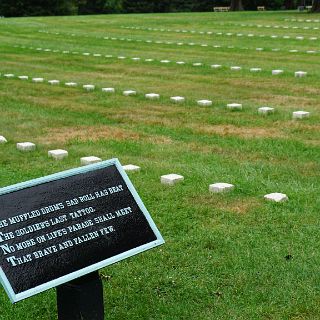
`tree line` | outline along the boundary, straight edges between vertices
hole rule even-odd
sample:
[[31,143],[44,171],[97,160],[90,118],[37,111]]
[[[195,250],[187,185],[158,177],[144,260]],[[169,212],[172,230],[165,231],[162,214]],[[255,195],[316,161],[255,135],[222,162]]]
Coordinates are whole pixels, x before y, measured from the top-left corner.
[[256,10],[257,6],[265,6],[268,10],[287,9],[294,9],[298,6],[309,5],[313,4],[313,11],[320,12],[320,0],[45,0],[18,0],[14,1],[10,0],[0,0],[0,16],[10,17],[17,16],[37,16],[60,15],[95,14],[110,13],[141,13],[164,12],[178,12],[183,11],[187,12],[200,11],[212,11],[213,7],[218,6],[230,6],[232,10]]

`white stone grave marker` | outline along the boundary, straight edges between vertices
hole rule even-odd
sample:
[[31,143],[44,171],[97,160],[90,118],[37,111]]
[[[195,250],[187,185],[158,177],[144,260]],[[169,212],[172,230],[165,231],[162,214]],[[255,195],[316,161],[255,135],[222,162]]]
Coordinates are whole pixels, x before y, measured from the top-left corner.
[[65,86],[70,87],[76,87],[77,85],[77,83],[73,82],[69,82],[65,83]]
[[45,80],[42,78],[32,78],[32,82],[37,83],[41,83]]
[[36,146],[34,143],[28,142],[23,142],[21,143],[17,143],[16,147],[17,147],[18,150],[23,151],[31,151],[35,150]]
[[261,107],[258,109],[258,113],[261,114],[265,115],[269,114],[274,113],[274,108],[269,107],[265,106],[267,107]]
[[288,200],[288,198],[286,194],[280,193],[270,193],[272,194],[268,194],[264,196],[264,200],[265,199],[269,201],[278,202],[283,202]]
[[48,83],[52,85],[56,85],[60,84],[60,81],[58,80],[49,80]]
[[171,97],[170,100],[176,103],[180,103],[185,101],[185,98],[180,96],[173,96],[175,97]]
[[145,97],[148,99],[152,100],[156,100],[160,98],[160,95],[155,93],[148,93],[150,94],[146,94]]
[[272,75],[278,75],[283,74],[284,71],[282,70],[272,70]]
[[102,92],[109,93],[114,93],[115,91],[115,89],[113,88],[102,88]]
[[83,88],[87,91],[91,91],[95,89],[95,85],[87,84],[88,85],[83,85]]
[[198,100],[197,103],[199,106],[210,106],[212,105],[212,101],[211,100],[207,100],[203,99],[205,100]]
[[234,189],[234,185],[227,183],[215,183],[210,185],[209,186],[209,191],[215,193],[219,193],[228,192]]
[[227,108],[231,110],[242,110],[242,104],[236,103],[230,103],[232,104],[227,104]]
[[298,71],[296,72],[295,73],[295,77],[300,77],[298,78],[306,77],[307,76],[307,72],[302,71]]
[[126,96],[131,96],[136,95],[136,91],[132,90],[125,90],[127,91],[123,91],[123,95]]
[[52,150],[48,151],[48,156],[54,158],[56,160],[62,160],[64,158],[68,157],[68,151],[60,149],[56,149],[58,150]]
[[3,136],[0,136],[0,144],[2,144],[7,143],[7,139]]
[[103,160],[95,156],[89,156],[87,157],[83,157],[80,159],[81,165],[88,165],[100,162]]
[[141,168],[140,167],[135,165],[130,164],[128,165],[124,165],[123,168],[126,172],[135,172],[140,171]]
[[169,175],[165,175],[161,176],[161,183],[167,185],[175,185],[175,184],[180,182],[184,180],[184,177],[180,175],[176,174],[167,174]]
[[299,119],[308,118],[310,116],[310,112],[302,111],[297,111],[293,112],[293,119]]

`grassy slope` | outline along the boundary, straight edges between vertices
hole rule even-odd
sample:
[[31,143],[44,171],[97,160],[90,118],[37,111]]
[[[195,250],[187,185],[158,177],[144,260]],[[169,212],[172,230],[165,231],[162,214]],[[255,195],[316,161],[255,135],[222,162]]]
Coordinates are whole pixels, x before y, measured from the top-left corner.
[[[299,29],[284,29],[241,27],[235,24],[247,23],[267,25],[320,26],[318,22],[284,22],[285,18],[302,17],[309,20],[309,14],[263,13],[220,14],[206,13],[183,14],[11,19],[0,20],[0,71],[82,83],[93,83],[99,87],[114,86],[118,92],[110,97],[100,92],[84,93],[80,88],[70,89],[1,78],[0,83],[0,133],[9,139],[9,143],[0,147],[0,185],[4,186],[77,166],[81,156],[94,155],[104,158],[119,157],[121,162],[142,165],[141,173],[132,175],[132,180],[167,242],[165,246],[107,268],[101,272],[112,277],[104,282],[106,319],[319,319],[319,267],[320,263],[318,222],[319,206],[319,139],[319,54],[287,53],[289,49],[320,50],[319,41],[207,35],[125,29],[121,26],[134,26],[267,35],[316,36],[319,31]],[[0,319],[55,319],[55,291],[51,290],[12,306],[1,289]],[[192,62],[219,63],[226,67],[215,71],[207,66],[197,68],[190,66],[164,65],[158,62],[152,63],[45,52],[13,47],[19,45],[75,51]],[[232,45],[236,49],[165,45],[98,39],[105,36],[130,38]],[[231,182],[237,186],[235,192],[225,195],[208,194],[208,185],[217,181]],[[159,184],[160,175],[173,172],[185,175],[185,181],[171,189]],[[276,191],[287,193],[291,201],[278,205],[263,202],[263,194]],[[66,148],[70,155],[66,161],[56,162],[47,159],[46,151],[55,148]],[[38,148],[35,153],[23,154],[15,150],[15,143],[22,140],[37,142]],[[313,116],[305,121],[291,121],[291,112],[300,109],[311,111]],[[277,112],[269,117],[257,116],[256,108],[266,104],[276,107]],[[244,112],[230,112],[224,108],[228,102],[243,102]],[[170,103],[169,96],[184,95],[188,101],[180,106]],[[161,100],[154,102],[146,101],[142,95],[149,92],[161,93]],[[121,89],[137,89],[139,94],[134,98],[122,97]],[[213,99],[214,107],[197,107],[196,99]],[[294,79],[293,72],[298,70],[309,71],[308,78]],[[279,68],[287,71],[281,77],[271,77],[270,70]],[[240,65],[245,69],[237,73],[231,72],[226,66]],[[251,67],[262,67],[265,71],[254,75],[247,70]],[[59,35],[40,34],[37,30],[58,31]],[[265,47],[265,52],[255,52],[256,47]],[[272,52],[272,48],[284,49],[280,53]]]

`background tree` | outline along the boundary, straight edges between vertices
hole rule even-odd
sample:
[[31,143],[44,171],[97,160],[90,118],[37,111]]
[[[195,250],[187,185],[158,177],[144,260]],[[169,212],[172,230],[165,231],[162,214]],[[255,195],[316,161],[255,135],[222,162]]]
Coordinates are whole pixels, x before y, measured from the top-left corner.
[[294,9],[295,5],[294,0],[285,0],[284,3],[285,9],[289,10]]
[[312,12],[320,12],[320,0],[313,0]]
[[238,11],[243,10],[243,7],[242,0],[231,0],[230,9],[232,11]]

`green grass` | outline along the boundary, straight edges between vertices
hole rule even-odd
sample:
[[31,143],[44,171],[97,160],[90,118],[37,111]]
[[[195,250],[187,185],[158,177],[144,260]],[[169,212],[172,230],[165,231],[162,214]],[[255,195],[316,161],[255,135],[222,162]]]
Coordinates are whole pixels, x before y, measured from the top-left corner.
[[[320,50],[320,40],[310,42],[309,37],[318,36],[319,31],[301,27],[320,27],[318,22],[289,22],[286,18],[316,19],[320,17],[292,12],[246,13],[211,13],[95,16],[0,19],[0,72],[76,82],[80,84],[92,83],[98,87],[94,92],[84,92],[81,87],[73,88],[0,78],[0,133],[10,141],[0,147],[0,187],[79,166],[79,157],[93,155],[106,159],[118,157],[123,164],[133,163],[142,166],[141,173],[129,175],[167,242],[164,246],[105,268],[100,272],[109,276],[104,282],[106,319],[320,319],[320,253],[319,249],[320,125],[319,54],[307,54],[307,50]],[[12,306],[1,288],[0,320],[56,319],[55,290],[50,290]],[[104,36],[144,40],[205,43],[224,46],[220,48],[113,40],[102,40]],[[221,36],[214,35],[125,29],[123,26],[222,32]],[[233,193],[216,195],[208,193],[208,185],[220,181],[233,183],[237,186]],[[160,176],[168,173],[184,174],[185,181],[173,187],[160,185]],[[28,47],[96,53],[115,56],[110,58],[37,51]],[[271,192],[283,192],[289,196],[289,202],[281,204],[266,203],[262,196]],[[47,158],[47,151],[55,148],[67,149],[70,157],[60,163]],[[15,142],[30,141],[37,143],[37,151],[25,154],[15,149]],[[293,121],[290,114],[297,109],[311,111],[311,117],[302,121]],[[276,107],[276,113],[266,117],[257,115],[257,108],[264,105]],[[301,29],[242,27],[238,24],[297,26]],[[243,103],[244,111],[231,113],[224,107],[231,102]],[[262,35],[266,38],[226,36],[227,32]],[[197,99],[209,99],[214,101],[213,107],[198,107]],[[160,93],[160,101],[147,101],[143,95],[152,92]],[[185,104],[172,104],[168,98],[178,95],[186,97]],[[126,89],[138,90],[137,97],[123,97],[121,91]],[[298,70],[308,71],[308,78],[295,79],[293,73]],[[114,95],[103,94],[99,89],[110,86],[117,88]],[[285,73],[277,78],[271,75],[271,69],[284,69]],[[231,72],[229,66],[239,65],[244,68],[239,72]],[[249,72],[250,67],[261,67],[263,72],[255,74]],[[204,67],[193,67],[190,62],[204,62]],[[209,64],[223,64],[221,69],[211,69]],[[185,66],[177,66],[174,61],[187,61]],[[131,57],[141,57],[143,61],[133,62]],[[163,59],[172,60],[170,64],[159,63]],[[123,61],[116,58],[120,55],[129,57]],[[59,34],[39,33],[39,29]],[[144,62],[145,58],[154,58],[155,62]],[[304,36],[306,40],[296,40],[295,36]],[[270,35],[279,35],[279,39],[271,39]],[[282,39],[283,35],[290,35],[292,39]],[[272,52],[272,48],[280,48],[281,52]],[[299,53],[288,53],[292,49],[298,49]],[[260,47],[265,48],[263,52],[255,51]]]

